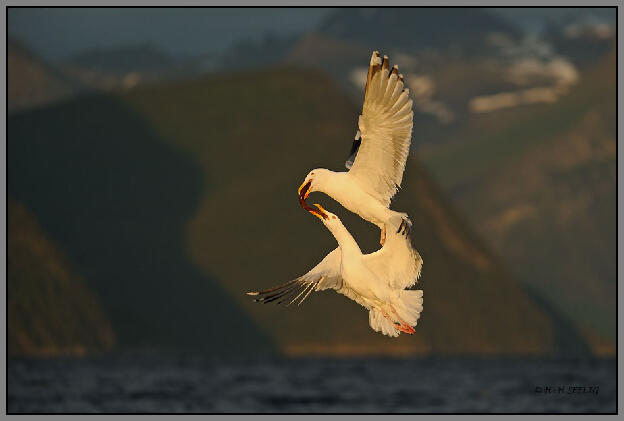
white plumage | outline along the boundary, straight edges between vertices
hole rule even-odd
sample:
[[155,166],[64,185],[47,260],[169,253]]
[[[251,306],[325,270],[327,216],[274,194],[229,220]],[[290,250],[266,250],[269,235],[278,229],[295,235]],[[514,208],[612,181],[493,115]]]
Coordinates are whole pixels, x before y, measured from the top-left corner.
[[309,193],[317,191],[329,195],[347,209],[380,227],[382,231],[380,243],[384,243],[387,225],[399,231],[404,224],[408,229],[412,226],[407,214],[394,211],[389,209],[390,202],[401,183],[410,146],[413,122],[412,101],[409,97],[409,90],[405,89],[402,75],[398,74],[398,68],[396,64],[390,71],[387,56],[382,59],[376,50],[370,60],[363,107],[358,123],[361,145],[357,135],[352,152],[356,160],[347,162],[348,172],[336,172],[325,169],[315,169],[309,173],[299,188],[300,201],[303,207],[310,210],[304,202]]
[[371,58],[368,75],[362,114],[359,118],[358,124],[362,140],[356,159],[350,171],[351,176],[371,194],[387,207],[401,183],[410,145],[413,122],[412,101],[409,97],[409,89],[405,89],[402,75],[398,74],[398,66],[394,66],[389,73],[388,68],[388,57],[384,56],[383,62],[376,51]]
[[[363,108],[358,124],[359,128],[347,164],[348,172],[336,172],[325,169],[316,169],[310,172],[299,188],[299,199],[302,207],[321,219],[338,242],[338,247],[307,273],[287,283],[261,291],[246,293],[257,297],[255,302],[302,303],[312,291],[331,289],[357,302],[369,311],[369,323],[372,329],[392,337],[398,336],[400,332],[413,333],[423,307],[423,290],[408,290],[420,277],[423,261],[418,252],[414,250],[409,239],[411,224],[407,214],[390,210],[389,204],[401,183],[410,145],[413,120],[412,103],[397,66],[389,69],[387,55],[382,60],[378,52],[373,52],[369,66]],[[332,197],[347,209],[380,227],[382,248],[374,253],[363,254],[357,243],[337,216],[316,205],[316,209],[308,206],[305,199],[313,191],[322,192]]]
[[291,304],[298,300],[300,305],[313,290],[333,289],[358,303],[369,310],[369,323],[372,329],[392,337],[398,336],[401,331],[412,335],[423,307],[422,290],[405,290],[418,282],[423,262],[417,251],[413,249],[405,228],[402,233],[390,232],[383,247],[374,253],[363,254],[356,242],[337,216],[316,205],[318,210],[311,208],[310,212],[319,217],[337,240],[339,246],[307,273],[296,279],[282,285],[262,291],[247,293],[259,297],[254,301],[266,303],[275,301]]

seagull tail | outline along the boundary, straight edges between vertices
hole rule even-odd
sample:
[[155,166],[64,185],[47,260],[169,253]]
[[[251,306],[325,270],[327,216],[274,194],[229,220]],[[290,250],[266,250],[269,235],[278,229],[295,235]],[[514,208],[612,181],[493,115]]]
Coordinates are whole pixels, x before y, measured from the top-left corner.
[[400,290],[398,299],[395,299],[392,303],[398,314],[401,319],[411,326],[416,326],[421,313],[423,310],[423,290]]
[[271,302],[276,302],[276,304],[284,303],[288,306],[298,300],[298,306],[302,303],[312,291],[316,288],[318,281],[306,281],[301,277],[274,287],[259,291],[246,292],[247,295],[258,297],[253,301],[265,304]]
[[391,321],[384,317],[383,313],[379,309],[375,308],[371,308],[369,312],[369,324],[372,329],[383,334],[391,337],[395,337],[399,336],[399,331]]

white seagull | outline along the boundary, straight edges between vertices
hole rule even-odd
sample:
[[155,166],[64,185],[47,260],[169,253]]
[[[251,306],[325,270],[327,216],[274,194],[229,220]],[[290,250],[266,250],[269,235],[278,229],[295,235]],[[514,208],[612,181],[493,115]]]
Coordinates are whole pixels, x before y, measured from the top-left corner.
[[246,294],[260,297],[253,301],[266,303],[274,301],[278,303],[289,301],[287,306],[301,298],[298,304],[302,303],[313,290],[333,289],[353,300],[369,310],[369,324],[372,329],[392,337],[399,336],[399,331],[409,334],[413,333],[423,307],[423,290],[406,290],[416,283],[420,275],[423,261],[420,255],[412,246],[405,226],[402,233],[390,232],[384,245],[380,250],[369,254],[363,254],[355,240],[337,216],[323,209],[320,205],[316,204],[317,209],[310,208],[309,212],[320,218],[338,242],[338,247],[330,253],[317,265],[306,274],[284,284],[265,290]]
[[363,109],[358,122],[359,129],[356,135],[349,160],[345,164],[349,172],[336,172],[320,168],[312,170],[298,189],[301,205],[307,210],[313,209],[306,205],[305,200],[311,192],[322,192],[330,196],[347,209],[379,227],[381,231],[380,244],[384,245],[387,223],[399,231],[406,225],[409,233],[411,223],[406,213],[397,212],[389,209],[390,202],[401,183],[410,146],[413,123],[412,101],[409,97],[409,89],[404,88],[403,76],[399,73],[396,64],[390,71],[387,55],[382,58],[376,50],[372,55],[368,70]]

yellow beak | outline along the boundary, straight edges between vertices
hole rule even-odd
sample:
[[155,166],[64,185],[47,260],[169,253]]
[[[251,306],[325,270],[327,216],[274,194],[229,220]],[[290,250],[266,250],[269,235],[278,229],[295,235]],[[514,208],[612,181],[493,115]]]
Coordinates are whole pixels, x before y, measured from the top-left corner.
[[298,193],[301,199],[304,200],[308,197],[309,193],[309,189],[311,185],[311,181],[304,181],[300,186],[298,189]]
[[317,217],[322,220],[328,218],[328,216],[326,212],[322,207],[322,206],[318,204],[314,204],[318,209],[318,211],[311,209],[313,208],[308,209],[309,212]]

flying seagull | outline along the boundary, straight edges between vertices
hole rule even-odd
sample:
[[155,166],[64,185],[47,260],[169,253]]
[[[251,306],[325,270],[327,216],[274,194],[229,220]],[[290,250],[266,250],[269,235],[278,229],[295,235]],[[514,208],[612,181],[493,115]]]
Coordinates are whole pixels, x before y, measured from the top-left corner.
[[339,218],[316,204],[317,209],[310,207],[309,212],[319,217],[338,242],[338,247],[330,253],[317,265],[306,274],[284,284],[261,291],[246,293],[258,297],[254,301],[263,303],[274,302],[291,304],[298,300],[299,305],[314,291],[333,289],[358,303],[369,310],[369,324],[372,329],[392,337],[398,336],[400,331],[412,335],[423,308],[423,290],[406,290],[416,283],[420,275],[423,261],[420,255],[412,246],[407,233],[407,226],[403,227],[400,233],[390,231],[383,247],[378,251],[368,254],[363,254],[355,240],[344,226]]
[[405,89],[403,77],[398,71],[397,65],[389,69],[388,56],[381,57],[376,50],[372,55],[368,70],[363,109],[358,122],[359,129],[354,140],[349,160],[345,164],[349,172],[337,172],[320,168],[310,171],[298,191],[301,204],[306,210],[312,209],[304,201],[311,192],[322,192],[330,196],[347,209],[379,227],[381,231],[380,244],[384,244],[388,224],[399,231],[407,227],[408,233],[412,225],[406,213],[397,212],[389,209],[390,202],[400,186],[410,146],[413,123],[412,101],[409,97],[409,89]]

